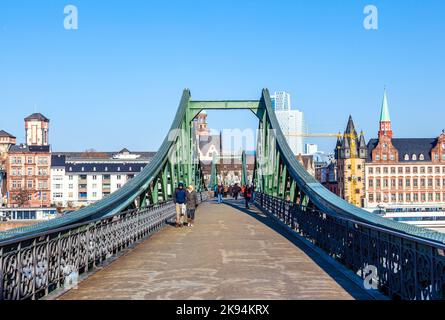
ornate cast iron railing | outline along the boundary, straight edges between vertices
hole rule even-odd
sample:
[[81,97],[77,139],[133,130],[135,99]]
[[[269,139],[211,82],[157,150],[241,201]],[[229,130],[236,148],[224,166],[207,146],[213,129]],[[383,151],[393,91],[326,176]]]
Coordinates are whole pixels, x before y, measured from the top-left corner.
[[86,273],[123,250],[161,229],[169,219],[175,216],[175,210],[173,202],[160,203],[142,210],[132,210],[117,214],[113,216],[70,226],[18,239],[8,241],[0,243],[0,300],[11,300],[38,299],[57,289],[72,285],[71,279],[75,282],[79,275]]
[[318,210],[302,207],[295,203],[262,193],[257,193],[256,202],[262,208],[327,253],[333,258],[352,270],[369,283],[373,280],[377,288],[386,295],[394,299],[425,300],[432,300],[445,299],[445,245],[428,240],[357,221],[345,217],[328,215]]

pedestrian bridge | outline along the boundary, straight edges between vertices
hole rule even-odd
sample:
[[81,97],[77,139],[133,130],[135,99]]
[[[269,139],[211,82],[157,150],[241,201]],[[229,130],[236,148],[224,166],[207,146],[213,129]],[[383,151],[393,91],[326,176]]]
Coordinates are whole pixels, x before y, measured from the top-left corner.
[[[350,287],[336,275],[344,267],[358,279],[370,280],[380,292],[392,299],[426,300],[445,299],[445,234],[400,223],[369,213],[344,201],[319,184],[303,167],[289,148],[274,112],[268,90],[264,89],[259,100],[193,101],[187,88],[183,93],[177,112],[167,136],[152,161],[137,175],[116,192],[92,205],[47,222],[0,233],[0,300],[39,299],[66,286],[67,281],[101,268],[124,252],[149,236],[154,236],[106,269],[94,275],[77,291],[80,297],[89,295],[95,284],[100,291],[110,287],[115,293],[134,298],[136,294],[112,283],[126,277],[135,285],[144,287],[139,294],[147,297],[181,295],[206,295],[214,297],[276,297],[298,298],[334,297],[342,298],[363,296],[351,293]],[[200,221],[194,230],[170,230],[157,234],[175,214],[172,198],[173,191],[179,182],[195,185],[198,192],[205,197],[205,185],[200,164],[193,123],[199,113],[207,109],[244,109],[252,111],[258,119],[259,125],[254,174],[256,205],[269,217],[295,237],[300,237],[338,263],[324,269],[300,246],[292,247],[279,232],[273,234],[270,228],[258,224],[259,216],[239,211],[224,205],[224,210],[205,203],[199,211]],[[200,290],[201,283],[212,280],[219,284]],[[178,244],[190,241],[193,245],[178,252]],[[178,281],[165,280],[166,271],[173,277],[179,277]],[[123,265],[125,272],[113,273],[117,265]],[[174,291],[168,286],[182,286],[186,289]],[[187,272],[195,272],[196,278],[190,278]],[[204,269],[197,258],[208,264]],[[187,291],[187,286],[194,286],[197,290]],[[136,255],[153,259],[131,258]],[[145,274],[145,267],[154,269]],[[190,249],[193,254],[185,256]],[[248,267],[255,271],[249,274]],[[112,293],[103,291],[104,296]]]
[[331,266],[325,258],[302,241],[289,236],[268,217],[257,209],[245,210],[241,201],[228,200],[226,204],[219,205],[214,201],[205,202],[198,208],[196,224],[193,228],[186,227],[178,229],[169,226],[133,248],[128,250],[118,259],[80,283],[77,287],[60,296],[62,300],[116,299],[120,300],[137,299],[173,299],[177,300],[196,299],[230,299],[336,299],[372,299],[362,287]]

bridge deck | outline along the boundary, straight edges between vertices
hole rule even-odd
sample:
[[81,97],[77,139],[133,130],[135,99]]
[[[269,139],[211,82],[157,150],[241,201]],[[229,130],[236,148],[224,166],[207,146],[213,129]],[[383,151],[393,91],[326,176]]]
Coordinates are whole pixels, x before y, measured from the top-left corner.
[[324,265],[317,255],[297,240],[293,241],[278,232],[269,219],[255,211],[238,210],[235,203],[219,205],[212,202],[201,204],[198,210],[196,225],[192,228],[177,229],[169,227],[142,243],[117,260],[80,283],[78,287],[64,294],[60,299],[234,299],[341,299],[366,298],[365,294],[354,284],[336,271]]

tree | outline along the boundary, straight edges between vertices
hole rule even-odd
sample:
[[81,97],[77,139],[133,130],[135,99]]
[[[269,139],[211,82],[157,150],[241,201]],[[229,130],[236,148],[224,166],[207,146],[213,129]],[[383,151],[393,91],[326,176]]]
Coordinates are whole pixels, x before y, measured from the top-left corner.
[[29,205],[29,195],[28,191],[24,189],[20,189],[15,195],[14,193],[14,201],[21,207],[26,206],[28,203]]

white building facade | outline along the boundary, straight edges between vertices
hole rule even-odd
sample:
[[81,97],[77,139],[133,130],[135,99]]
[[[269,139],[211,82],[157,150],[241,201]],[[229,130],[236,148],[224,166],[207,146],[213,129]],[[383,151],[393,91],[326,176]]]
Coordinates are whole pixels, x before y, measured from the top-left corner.
[[304,137],[304,113],[296,109],[292,110],[290,94],[284,91],[277,91],[271,98],[275,113],[283,133],[294,155],[305,154]]
[[137,156],[125,149],[117,154],[107,158],[91,158],[91,159],[71,157],[67,157],[63,155],[52,155],[51,176],[51,200],[53,206],[68,208],[76,208],[89,205],[106,197],[121,188],[130,180],[144,169],[151,159],[144,157]]

